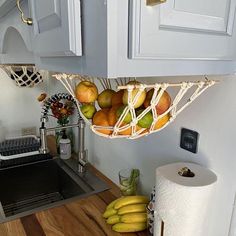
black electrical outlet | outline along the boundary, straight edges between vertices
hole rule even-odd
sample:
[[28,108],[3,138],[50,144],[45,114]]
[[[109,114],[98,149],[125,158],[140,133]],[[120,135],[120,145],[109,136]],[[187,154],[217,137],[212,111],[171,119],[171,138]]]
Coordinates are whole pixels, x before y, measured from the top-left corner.
[[183,129],[182,127],[181,132],[180,147],[184,149],[193,153],[197,153],[198,143],[198,141],[199,133],[195,131],[184,128]]

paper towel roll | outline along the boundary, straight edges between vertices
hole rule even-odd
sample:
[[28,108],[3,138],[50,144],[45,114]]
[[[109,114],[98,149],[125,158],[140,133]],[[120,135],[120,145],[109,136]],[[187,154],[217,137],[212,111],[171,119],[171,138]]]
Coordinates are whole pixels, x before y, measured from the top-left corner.
[[[183,162],[185,163],[180,162],[163,166],[156,169],[156,194],[155,217],[155,229],[154,236],[204,236],[203,222],[207,220],[206,215],[207,211],[207,207],[210,201],[212,191],[217,180],[217,176],[211,171],[197,164]],[[182,176],[178,173],[183,167],[187,167],[194,173],[194,177],[186,177]]]

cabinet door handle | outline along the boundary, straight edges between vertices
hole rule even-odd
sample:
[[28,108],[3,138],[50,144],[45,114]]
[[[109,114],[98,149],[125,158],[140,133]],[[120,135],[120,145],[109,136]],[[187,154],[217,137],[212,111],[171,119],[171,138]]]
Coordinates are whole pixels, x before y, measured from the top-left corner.
[[22,22],[28,25],[33,25],[33,21],[32,18],[29,18],[25,17],[24,13],[20,5],[20,0],[16,0],[17,7],[20,13]]
[[167,1],[165,0],[146,0],[146,5],[149,6],[153,6],[159,4],[161,4]]

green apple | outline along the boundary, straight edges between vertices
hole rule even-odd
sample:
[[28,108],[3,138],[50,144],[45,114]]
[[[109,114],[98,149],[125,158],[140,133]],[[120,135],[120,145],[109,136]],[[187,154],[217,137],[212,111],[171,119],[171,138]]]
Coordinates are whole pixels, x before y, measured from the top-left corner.
[[[146,89],[142,91],[135,104],[134,103],[134,107],[135,109],[141,107],[145,100],[146,96]],[[125,91],[124,89],[124,93],[122,98],[124,106],[125,105],[129,104],[128,103],[128,90],[126,89]],[[133,101],[136,96],[138,92],[139,94],[139,89],[134,88],[132,91],[131,96],[131,101],[132,99]],[[140,82],[136,81],[131,81],[126,85],[140,85]]]
[[[153,120],[153,116],[151,111],[150,111],[144,115],[138,122],[138,126],[142,127],[143,128],[150,128],[152,124]],[[138,116],[145,110],[138,110],[137,112],[137,116]]]
[[93,115],[95,114],[96,110],[95,106],[92,104],[85,104],[80,107],[81,111],[86,118],[88,119],[92,119]]
[[[123,120],[124,123],[129,124],[132,120],[131,112],[129,111]],[[117,119],[119,119],[119,118],[122,114],[126,107],[127,106],[122,106],[120,107],[119,107],[116,113]]]

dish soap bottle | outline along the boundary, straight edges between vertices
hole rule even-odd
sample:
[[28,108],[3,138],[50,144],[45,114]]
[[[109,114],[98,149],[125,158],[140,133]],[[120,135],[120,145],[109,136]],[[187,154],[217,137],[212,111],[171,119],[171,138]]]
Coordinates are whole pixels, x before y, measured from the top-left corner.
[[60,152],[60,158],[63,159],[69,159],[71,156],[71,143],[70,138],[69,140],[66,134],[64,129],[63,131],[63,133],[62,137],[59,142]]

